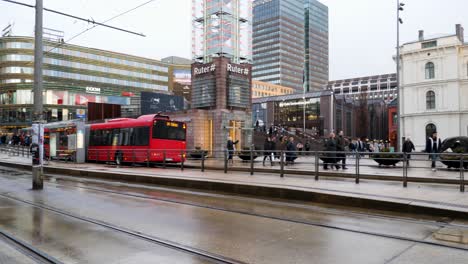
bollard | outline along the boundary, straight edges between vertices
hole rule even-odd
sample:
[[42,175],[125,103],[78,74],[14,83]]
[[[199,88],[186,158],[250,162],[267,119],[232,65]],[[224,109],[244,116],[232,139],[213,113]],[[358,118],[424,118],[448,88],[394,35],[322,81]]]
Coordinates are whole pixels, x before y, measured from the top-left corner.
[[464,157],[462,154],[460,161],[460,192],[464,192],[465,191],[464,176],[464,164],[463,159],[464,161]]
[[318,152],[316,152],[314,153],[315,159],[315,180],[318,181],[319,179],[319,156]]
[[201,160],[202,158],[201,163],[201,172],[204,172],[205,170],[205,154],[203,149],[202,151],[202,155]]
[[107,158],[106,162],[110,162],[110,150],[107,150]]
[[408,158],[407,160],[407,155],[405,152],[403,155],[403,187],[407,188],[407,173],[408,167],[407,169],[407,164]]
[[224,173],[227,173],[228,167],[228,162],[227,151],[228,150],[224,151]]
[[253,150],[251,146],[250,153],[250,175],[253,175],[254,173],[254,165],[253,154]]
[[185,170],[184,169],[184,154],[182,149],[180,156],[181,156],[181,171]]
[[165,170],[166,166],[166,150],[163,150],[163,167]]
[[358,184],[359,184],[360,180],[360,153],[358,152],[356,153],[355,168],[356,174],[355,183]]
[[280,155],[280,177],[283,178],[284,176],[284,154],[283,150],[281,150]]

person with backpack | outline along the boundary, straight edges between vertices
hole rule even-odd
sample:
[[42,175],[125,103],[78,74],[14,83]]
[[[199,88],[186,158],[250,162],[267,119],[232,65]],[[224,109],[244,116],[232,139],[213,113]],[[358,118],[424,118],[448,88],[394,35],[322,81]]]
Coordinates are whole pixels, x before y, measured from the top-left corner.
[[415,147],[413,143],[410,138],[411,137],[406,137],[405,142],[404,142],[402,147],[402,151],[407,154],[407,166],[409,166],[409,160],[411,159],[411,155],[407,153],[410,153],[415,150]]

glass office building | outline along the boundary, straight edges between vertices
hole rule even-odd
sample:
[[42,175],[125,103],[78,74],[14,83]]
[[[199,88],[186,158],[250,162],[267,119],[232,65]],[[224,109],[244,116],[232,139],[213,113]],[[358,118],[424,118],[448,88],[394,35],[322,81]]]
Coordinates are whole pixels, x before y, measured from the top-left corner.
[[293,88],[296,92],[322,90],[328,81],[328,7],[314,0],[255,0],[253,11],[253,79]]
[[321,3],[315,0],[305,0],[305,54],[304,67],[305,91],[320,90],[328,83],[329,77],[329,43],[328,20],[328,7]]
[[[169,74],[171,65],[154,60],[102,50],[50,41],[44,41],[44,94],[43,98],[44,108],[44,115],[48,122],[57,121],[63,121],[86,117],[88,102],[118,104],[123,106],[130,105],[130,96],[139,96],[140,92],[146,91],[169,92]],[[1,37],[0,42],[0,128],[7,129],[31,126],[33,106],[33,88],[34,38],[28,37]]]

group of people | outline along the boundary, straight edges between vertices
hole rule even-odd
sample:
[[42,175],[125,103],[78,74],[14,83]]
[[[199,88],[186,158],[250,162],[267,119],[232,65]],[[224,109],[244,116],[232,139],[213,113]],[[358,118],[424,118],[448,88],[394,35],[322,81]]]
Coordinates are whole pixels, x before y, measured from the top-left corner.
[[[328,171],[328,166],[335,167],[337,170],[341,168],[345,170],[349,168],[346,167],[346,153],[345,155],[346,140],[343,135],[343,131],[340,131],[337,138],[335,133],[330,133],[328,140],[325,143],[325,150],[327,152],[324,158],[324,162],[323,169]],[[362,144],[358,144],[359,147]],[[339,164],[341,161],[341,165]]]
[[278,142],[279,146],[277,146],[276,138],[268,136],[265,140],[264,144],[264,148],[263,167],[268,158],[272,167],[273,165],[273,159],[275,158],[281,160],[281,152],[284,156],[283,159],[286,165],[293,164],[297,156],[298,146],[302,146],[302,143],[295,143],[294,137],[290,137],[284,136],[280,138]]
[[27,134],[15,134],[11,135],[3,134],[0,137],[0,144],[3,145],[15,145],[28,146],[31,144],[32,140],[31,136]]

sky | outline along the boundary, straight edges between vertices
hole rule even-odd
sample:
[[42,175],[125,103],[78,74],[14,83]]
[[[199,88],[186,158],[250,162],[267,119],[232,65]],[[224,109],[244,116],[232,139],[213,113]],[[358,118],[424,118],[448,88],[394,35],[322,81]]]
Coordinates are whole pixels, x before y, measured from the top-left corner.
[[[330,57],[330,80],[342,79],[395,72],[395,65],[391,57],[395,54],[396,40],[396,0],[321,0],[329,9]],[[145,38],[101,27],[97,27],[70,41],[69,43],[156,59],[172,56],[191,57],[191,0],[155,0],[147,5],[109,22],[107,24],[146,34]],[[468,0],[401,0],[406,4],[401,16],[405,23],[401,26],[401,43],[417,40],[418,30],[423,29],[426,36],[441,34],[454,34],[456,23],[464,25],[468,37]],[[44,0],[44,7],[56,10],[101,22],[141,4],[148,0],[125,1],[121,0]],[[15,21],[14,35],[32,36],[34,28],[34,9],[0,1],[0,28],[4,27],[11,21]],[[65,31],[65,41],[91,26],[86,23],[58,15],[44,12],[44,27]],[[35,0],[16,0],[24,3],[35,4]]]

